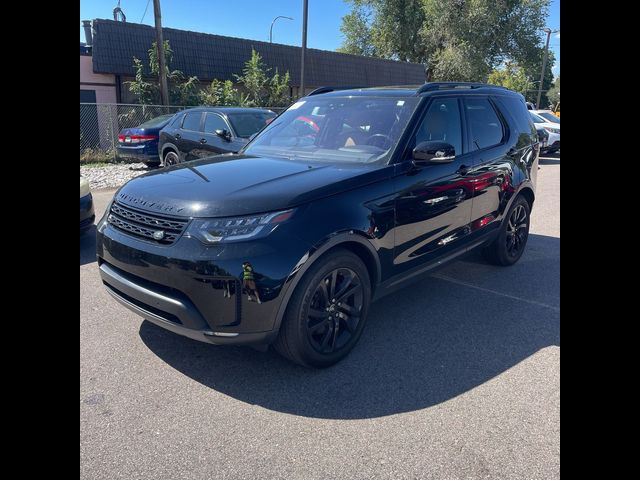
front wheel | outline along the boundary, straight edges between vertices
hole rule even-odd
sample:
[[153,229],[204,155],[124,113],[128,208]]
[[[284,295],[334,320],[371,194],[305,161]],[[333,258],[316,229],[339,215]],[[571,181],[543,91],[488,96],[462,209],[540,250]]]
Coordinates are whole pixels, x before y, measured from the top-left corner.
[[274,345],[277,351],[286,358],[301,365],[317,367],[326,367],[334,364],[346,356],[353,348],[359,339],[364,327],[371,298],[371,288],[369,275],[366,267],[358,256],[347,250],[340,249],[328,253],[320,259],[306,272],[289,301],[277,340]]
[[524,197],[518,196],[510,208],[501,227],[497,238],[484,249],[485,258],[494,264],[504,266],[513,265],[519,260],[523,253],[527,242],[530,223],[530,205]]

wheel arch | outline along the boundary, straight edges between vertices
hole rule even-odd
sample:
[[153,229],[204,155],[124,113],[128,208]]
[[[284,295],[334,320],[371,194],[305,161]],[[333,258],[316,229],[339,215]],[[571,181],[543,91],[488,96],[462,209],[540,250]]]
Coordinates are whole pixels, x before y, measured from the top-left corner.
[[286,286],[274,320],[274,332],[279,330],[289,302],[296,288],[307,271],[327,254],[337,249],[342,248],[350,251],[360,258],[366,267],[370,277],[372,296],[380,282],[381,274],[381,267],[379,258],[373,246],[364,232],[351,230],[333,234],[317,244],[306,252],[293,269],[286,282]]
[[532,210],[534,204],[535,198],[535,194],[532,188],[528,185],[524,185],[520,190],[516,196],[522,196],[526,199],[529,204],[530,210]]
[[170,150],[173,151],[180,156],[180,154],[179,150],[174,144],[170,143],[166,143],[162,145],[161,152],[161,160],[165,159],[164,158],[165,153]]

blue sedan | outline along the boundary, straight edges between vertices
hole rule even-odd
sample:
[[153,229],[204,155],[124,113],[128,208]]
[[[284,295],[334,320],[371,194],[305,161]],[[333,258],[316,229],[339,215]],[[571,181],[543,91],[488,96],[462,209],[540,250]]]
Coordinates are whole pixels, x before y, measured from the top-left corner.
[[160,159],[158,153],[158,143],[160,130],[167,125],[175,114],[166,114],[155,118],[135,127],[122,129],[118,136],[118,141],[117,152],[118,156],[124,159],[136,160],[148,164],[160,164]]

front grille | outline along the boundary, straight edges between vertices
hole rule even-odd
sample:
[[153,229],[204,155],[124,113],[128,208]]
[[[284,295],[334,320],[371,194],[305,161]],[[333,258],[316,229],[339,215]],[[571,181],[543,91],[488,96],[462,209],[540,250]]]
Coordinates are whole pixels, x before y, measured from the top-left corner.
[[[178,239],[185,229],[190,219],[185,219],[158,215],[140,211],[123,205],[114,201],[111,207],[108,219],[109,224],[118,230],[122,231],[136,237],[143,238],[161,244],[168,245],[173,243]],[[163,232],[162,238],[158,238],[159,232]]]

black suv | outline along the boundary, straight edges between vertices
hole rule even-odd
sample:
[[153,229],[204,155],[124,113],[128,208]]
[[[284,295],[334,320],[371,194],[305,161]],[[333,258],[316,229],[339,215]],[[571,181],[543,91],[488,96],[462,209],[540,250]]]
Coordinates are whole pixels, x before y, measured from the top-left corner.
[[491,263],[510,266],[522,256],[527,240],[538,165],[539,146],[536,131],[521,95],[500,87],[469,83],[429,83],[422,86],[342,90],[326,89],[298,100],[264,129],[238,154],[215,156],[140,176],[127,183],[115,195],[97,229],[97,260],[105,287],[120,303],[157,325],[190,338],[214,344],[273,344],[279,353],[297,363],[319,367],[331,365],[345,356],[356,344],[364,328],[371,302],[476,247],[482,247]]
[[158,148],[164,167],[183,162],[223,153],[236,153],[246,145],[250,137],[264,127],[276,117],[276,113],[268,109],[225,107],[197,107],[180,112],[160,131]]

